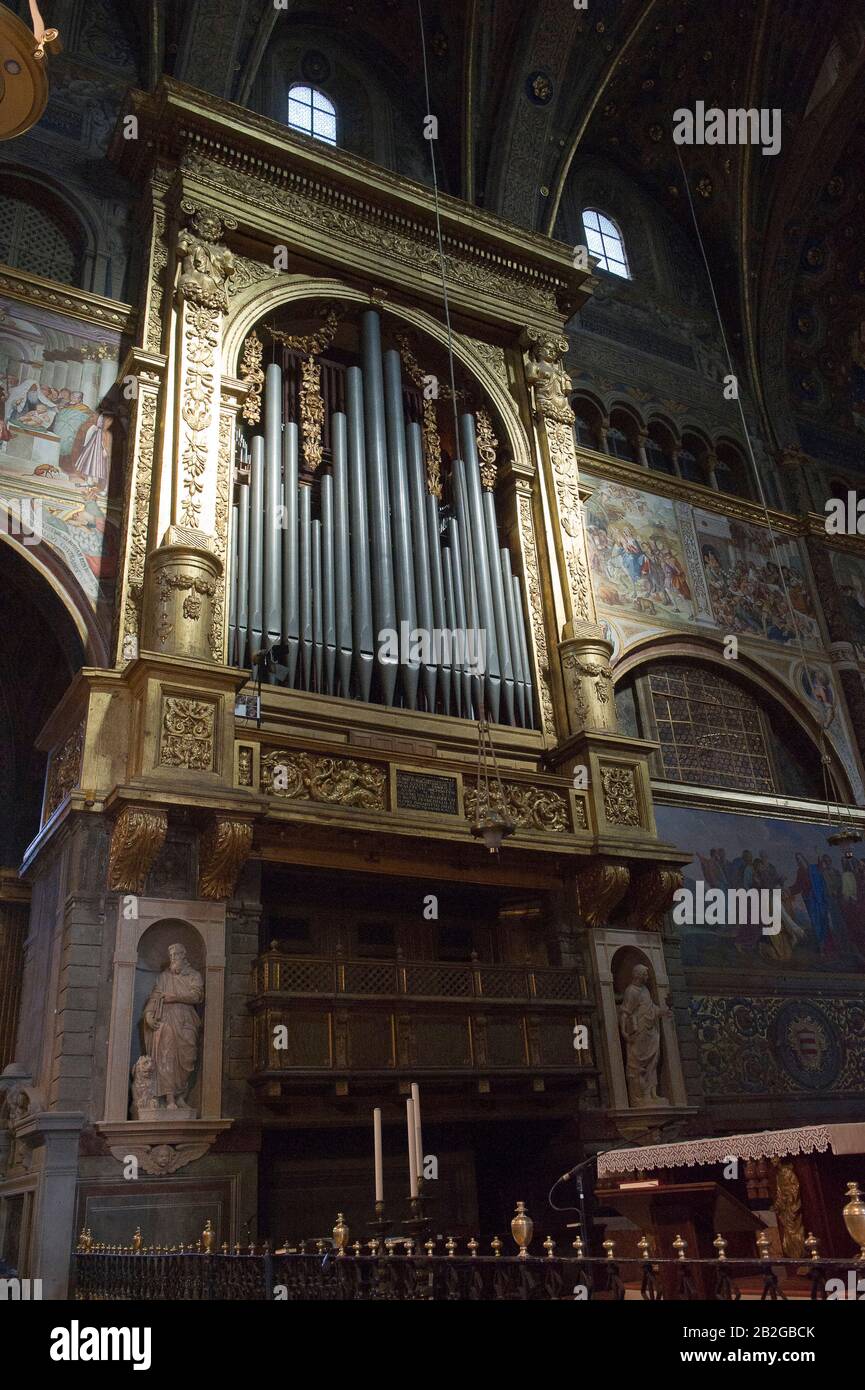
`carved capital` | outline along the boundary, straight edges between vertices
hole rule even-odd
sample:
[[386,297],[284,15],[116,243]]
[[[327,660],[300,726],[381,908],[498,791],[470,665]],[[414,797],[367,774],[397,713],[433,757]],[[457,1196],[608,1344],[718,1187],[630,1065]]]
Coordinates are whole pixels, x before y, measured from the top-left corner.
[[618,725],[613,686],[613,675],[610,663],[611,645],[604,637],[601,630],[597,628],[597,636],[563,641],[560,645],[560,651],[571,731],[576,732],[586,728],[616,732]]
[[672,907],[675,891],[683,886],[683,876],[680,870],[660,865],[652,865],[642,870],[632,867],[631,872],[631,883],[626,906],[630,925],[635,929],[661,932],[664,914]]
[[546,333],[529,328],[524,335],[528,350],[526,374],[529,385],[534,387],[535,409],[540,418],[572,425],[575,417],[567,398],[573,384],[561,362],[569,346],[567,338],[561,335]]
[[166,838],[168,823],[168,811],[128,804],[120,811],[112,832],[109,856],[109,889],[114,892],[142,894],[147,875]]
[[199,898],[218,900],[229,898],[233,893],[239,874],[251,848],[253,836],[253,824],[249,821],[216,814],[200,839],[198,888]]
[[630,869],[626,864],[607,861],[595,861],[577,873],[575,879],[578,914],[588,927],[596,929],[606,925],[612,913],[625,896],[630,882]]

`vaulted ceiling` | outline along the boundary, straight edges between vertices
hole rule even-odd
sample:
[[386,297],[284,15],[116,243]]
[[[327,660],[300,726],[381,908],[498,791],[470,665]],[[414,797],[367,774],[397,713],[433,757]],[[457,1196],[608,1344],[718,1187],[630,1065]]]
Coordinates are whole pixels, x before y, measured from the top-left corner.
[[[353,50],[374,53],[398,93],[414,92],[414,108],[425,111],[420,9],[430,82],[430,108],[440,121],[436,156],[448,190],[525,225],[554,235],[568,174],[586,158],[606,160],[636,179],[698,241],[682,172],[687,178],[734,357],[748,374],[767,429],[789,410],[789,393],[800,380],[804,405],[842,385],[850,369],[827,352],[836,307],[855,322],[865,318],[865,206],[853,162],[862,152],[865,67],[865,14],[845,0],[764,0],[590,0],[585,10],[564,0],[330,0],[144,0],[137,6],[116,0],[119,21],[136,39],[143,85],[154,85],[162,71],[242,104],[248,102],[269,47],[287,25],[320,30]],[[752,145],[678,146],[672,140],[673,112],[699,100],[708,106],[781,109],[783,137],[780,153],[768,156]],[[836,221],[845,244],[843,257],[827,246]],[[808,250],[818,242],[824,248],[822,265],[807,262]],[[826,193],[828,183],[841,177],[844,195]]]

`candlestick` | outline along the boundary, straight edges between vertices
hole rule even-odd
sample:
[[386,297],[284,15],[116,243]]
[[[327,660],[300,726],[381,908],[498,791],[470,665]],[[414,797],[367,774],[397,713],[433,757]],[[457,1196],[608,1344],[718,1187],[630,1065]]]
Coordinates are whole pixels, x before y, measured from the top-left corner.
[[416,1132],[414,1116],[414,1106],[412,1098],[406,1098],[407,1132],[408,1138],[410,1184],[410,1196],[415,1199],[418,1195],[418,1185],[417,1181],[418,1173],[416,1145]]
[[411,1094],[414,1116],[414,1121],[416,1156],[416,1172],[420,1178],[423,1172],[424,1156],[422,1137],[419,1087],[416,1082],[411,1084]]
[[384,1198],[383,1183],[383,1162],[381,1116],[381,1109],[377,1107],[373,1109],[374,1133],[375,1196],[376,1204],[383,1203]]

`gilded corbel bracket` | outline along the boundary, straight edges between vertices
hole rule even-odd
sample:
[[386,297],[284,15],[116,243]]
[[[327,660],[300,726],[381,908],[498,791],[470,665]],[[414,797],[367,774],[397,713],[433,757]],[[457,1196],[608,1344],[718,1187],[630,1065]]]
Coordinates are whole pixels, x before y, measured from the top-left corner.
[[624,908],[630,928],[658,932],[662,931],[664,914],[672,907],[675,892],[683,885],[683,875],[681,870],[669,866],[651,865],[645,868],[631,867],[631,882]]
[[149,871],[166,838],[168,823],[168,811],[128,804],[121,809],[113,828],[109,854],[109,890],[115,892],[142,894]]
[[630,882],[630,870],[627,864],[600,860],[590,864],[576,874],[575,881],[578,917],[590,928],[597,929],[606,926],[612,913],[625,896]]
[[240,872],[252,846],[253,826],[250,821],[216,813],[200,838],[199,851],[198,895],[201,899],[220,900],[230,898],[234,891]]

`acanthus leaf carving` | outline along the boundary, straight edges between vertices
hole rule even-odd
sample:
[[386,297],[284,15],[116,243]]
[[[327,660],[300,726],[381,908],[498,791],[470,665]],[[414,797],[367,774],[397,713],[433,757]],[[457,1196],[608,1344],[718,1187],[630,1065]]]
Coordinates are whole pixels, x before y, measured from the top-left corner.
[[165,841],[168,827],[167,811],[157,808],[126,804],[121,810],[113,827],[109,855],[108,885],[111,892],[142,894],[148,873]]
[[199,862],[198,891],[201,898],[212,900],[222,900],[232,896],[241,870],[249,854],[253,838],[253,826],[251,821],[217,813],[213,817],[199,844]]

